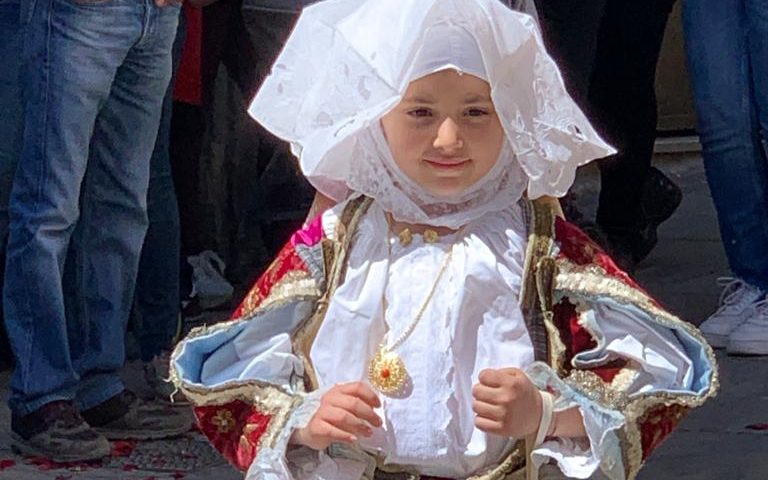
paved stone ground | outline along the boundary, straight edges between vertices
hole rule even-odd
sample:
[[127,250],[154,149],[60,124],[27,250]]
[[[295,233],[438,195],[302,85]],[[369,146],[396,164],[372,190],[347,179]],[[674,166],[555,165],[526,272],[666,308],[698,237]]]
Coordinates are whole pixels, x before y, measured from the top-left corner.
[[[655,453],[640,476],[640,480],[768,480],[768,431],[747,428],[768,423],[768,384],[768,358],[731,357],[720,355],[722,390],[718,397],[690,415],[666,443]],[[719,292],[714,280],[728,271],[717,231],[716,218],[698,157],[661,157],[658,165],[684,188],[685,198],[677,214],[661,228],[659,246],[637,271],[637,279],[674,312],[690,322],[698,323],[715,308]],[[174,442],[150,442],[139,445],[132,456],[111,461],[100,468],[79,469],[53,468],[49,465],[13,456],[7,435],[8,413],[3,404],[0,408],[0,479],[42,480],[161,479],[171,478],[233,480],[240,476],[210,453],[200,435],[192,434]],[[597,183],[594,169],[583,171],[577,190],[579,201],[587,211],[594,207],[594,193]],[[170,471],[151,470],[161,463],[193,468]],[[0,377],[0,390],[4,397],[7,374]]]

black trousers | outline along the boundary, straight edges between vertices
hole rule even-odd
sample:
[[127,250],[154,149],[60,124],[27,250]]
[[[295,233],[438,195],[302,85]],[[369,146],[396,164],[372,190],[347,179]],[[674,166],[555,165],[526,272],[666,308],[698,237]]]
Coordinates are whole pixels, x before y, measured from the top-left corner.
[[617,155],[600,161],[601,185],[597,222],[608,231],[633,231],[641,226],[640,203],[643,183],[650,170],[657,123],[655,84],[656,67],[667,21],[675,0],[649,0],[640,2],[631,0],[537,0],[537,6],[547,47],[560,66],[570,93],[585,111],[600,133],[620,151]]
[[642,227],[643,220],[640,209],[644,183],[650,171],[658,119],[655,89],[656,68],[667,22],[675,0],[649,0],[641,2],[626,0],[607,0],[598,36],[594,66],[589,87],[588,110],[599,131],[620,152],[616,155],[600,161],[601,189],[596,222],[609,233],[633,232]]

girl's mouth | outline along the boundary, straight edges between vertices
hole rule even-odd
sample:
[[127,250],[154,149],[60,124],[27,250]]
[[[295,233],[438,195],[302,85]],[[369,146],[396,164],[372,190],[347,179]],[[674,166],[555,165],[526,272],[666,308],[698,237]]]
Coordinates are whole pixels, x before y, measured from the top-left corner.
[[436,168],[445,169],[457,169],[465,166],[472,160],[467,158],[439,157],[430,157],[428,158],[424,158],[424,161],[431,166]]

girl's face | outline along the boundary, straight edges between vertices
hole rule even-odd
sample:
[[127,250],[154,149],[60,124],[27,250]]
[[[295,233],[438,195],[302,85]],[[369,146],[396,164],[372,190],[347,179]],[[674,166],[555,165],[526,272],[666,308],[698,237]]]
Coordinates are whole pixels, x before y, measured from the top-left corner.
[[460,74],[454,70],[444,70],[413,81],[409,86],[400,104],[381,119],[383,130],[396,163],[407,176],[435,196],[452,197],[462,193],[488,173],[496,163],[503,143],[504,133],[490,96],[490,86],[486,81],[469,74]]

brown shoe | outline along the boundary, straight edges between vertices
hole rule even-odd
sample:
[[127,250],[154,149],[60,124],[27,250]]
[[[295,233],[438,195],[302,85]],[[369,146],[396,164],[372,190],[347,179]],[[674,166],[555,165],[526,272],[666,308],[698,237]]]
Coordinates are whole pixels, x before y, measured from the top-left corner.
[[32,413],[22,416],[12,415],[11,428],[12,448],[20,453],[26,455],[45,457],[55,462],[73,462],[97,460],[110,455],[110,445],[106,438],[92,429],[79,413],[71,401],[56,401],[45,405]]
[[82,417],[100,433],[110,440],[127,439],[143,440],[168,438],[180,435],[190,430],[192,426],[192,420],[189,415],[184,412],[157,401],[146,401],[139,398],[130,391],[125,391],[92,408],[82,412]]

